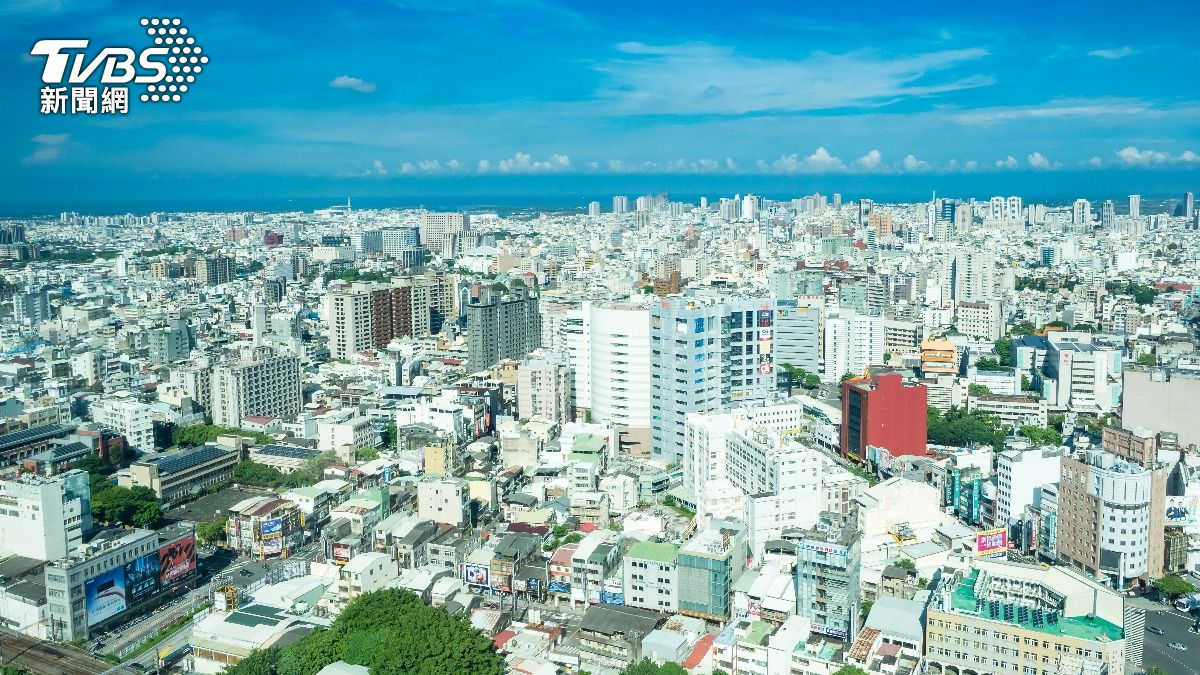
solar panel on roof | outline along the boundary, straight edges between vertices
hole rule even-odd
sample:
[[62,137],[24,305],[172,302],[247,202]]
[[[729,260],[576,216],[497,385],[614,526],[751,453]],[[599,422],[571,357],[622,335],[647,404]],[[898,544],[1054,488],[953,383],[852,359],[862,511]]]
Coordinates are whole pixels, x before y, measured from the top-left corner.
[[159,460],[157,464],[160,475],[178,472],[207,462],[224,455],[227,451],[220,449],[216,446],[202,446],[194,450],[168,456]]
[[307,448],[293,446],[279,445],[268,445],[256,451],[256,454],[284,457],[305,459],[319,455],[318,451]]
[[0,451],[20,446],[29,443],[67,433],[72,429],[68,426],[56,424],[49,424],[22,430],[0,436]]

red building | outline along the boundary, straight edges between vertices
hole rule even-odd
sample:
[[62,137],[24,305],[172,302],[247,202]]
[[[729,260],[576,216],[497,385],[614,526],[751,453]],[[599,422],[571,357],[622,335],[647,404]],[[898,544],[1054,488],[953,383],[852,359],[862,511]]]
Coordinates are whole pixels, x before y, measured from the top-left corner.
[[841,451],[844,458],[856,463],[865,463],[867,445],[886,448],[892,456],[925,454],[927,434],[927,390],[923,384],[905,385],[899,373],[872,374],[869,378],[855,378],[842,383],[842,408]]

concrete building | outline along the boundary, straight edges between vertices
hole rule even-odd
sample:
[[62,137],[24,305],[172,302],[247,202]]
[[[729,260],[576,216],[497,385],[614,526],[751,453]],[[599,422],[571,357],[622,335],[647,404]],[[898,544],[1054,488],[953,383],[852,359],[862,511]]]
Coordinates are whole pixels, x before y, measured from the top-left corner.
[[240,554],[260,559],[276,557],[285,558],[304,544],[304,515],[298,503],[285,499],[264,496],[248,498],[230,507],[226,524],[226,538],[229,546]]
[[555,352],[543,352],[538,350],[520,363],[517,375],[517,409],[522,419],[538,419],[559,423],[573,421],[575,408],[573,390],[574,376],[566,354]]
[[158,603],[163,595],[175,594],[191,586],[195,578],[196,565],[194,523],[183,522],[155,531],[142,529],[109,531],[65,556],[47,563],[44,574],[52,638],[62,641],[83,640],[93,634],[128,624],[131,619]]
[[623,559],[623,600],[625,605],[659,612],[673,613],[678,610],[678,573],[677,564],[678,546],[668,543],[655,543],[647,541],[635,543],[626,553]]
[[91,502],[88,473],[77,470],[70,470],[49,478],[28,473],[15,480],[0,481],[0,557],[19,555],[45,561],[59,559],[83,543],[83,537],[92,530]]
[[724,307],[717,299],[709,297],[683,297],[673,296],[653,305],[650,310],[651,356],[651,444],[654,458],[665,463],[681,464],[683,459],[687,413],[714,412],[728,409],[731,402],[731,376],[724,357],[724,343],[729,339],[730,331]]
[[1155,433],[1170,432],[1177,434],[1179,445],[1185,447],[1193,444],[1200,445],[1200,424],[1196,424],[1196,402],[1200,400],[1200,372],[1169,368],[1128,368],[1123,372],[1124,394],[1122,410],[1122,423],[1127,427],[1143,427]]
[[986,302],[961,302],[957,304],[956,327],[960,333],[973,337],[995,340],[1002,337],[1004,329],[1004,318],[1002,308],[998,301]]
[[[650,313],[646,308],[629,304],[601,305],[588,303],[584,308],[585,317],[584,336],[572,358],[576,368],[576,390],[577,406],[590,410],[593,421],[612,425],[622,432],[642,437],[648,446],[652,419],[657,413],[651,410],[652,354],[651,324]],[[585,380],[584,369],[589,373]]]
[[451,526],[468,525],[472,524],[471,503],[467,482],[461,478],[445,477],[436,479],[420,481],[417,486],[417,497],[418,515],[421,519],[430,520],[438,524]]
[[970,248],[962,248],[955,253],[952,262],[952,283],[951,298],[957,302],[985,302],[993,299],[995,292],[995,256],[990,250]]
[[[1160,577],[1163,564],[1166,468],[1146,469],[1102,450],[1087,450],[1062,458],[1058,492],[1057,555],[1060,563],[1074,566],[1098,578],[1106,579],[1111,586],[1123,588],[1136,577]],[[1156,510],[1154,502],[1162,505]]]
[[182,319],[171,320],[168,326],[155,329],[149,332],[149,357],[151,362],[157,364],[165,364],[187,358],[191,351],[191,336],[187,321]]
[[810,623],[812,631],[852,642],[857,635],[860,609],[860,535],[854,518],[844,519],[836,514],[822,513],[814,527],[788,533],[785,538],[796,543],[796,565],[794,569],[796,614],[806,618]]
[[366,287],[357,284],[350,288],[332,291],[326,296],[324,312],[322,318],[327,328],[330,354],[331,358],[344,360],[372,346],[372,328],[371,293]]
[[19,323],[26,325],[35,326],[39,323],[51,318],[51,306],[49,302],[48,286],[39,286],[30,288],[22,292],[14,293],[13,298],[13,319]]
[[541,345],[540,315],[537,297],[531,295],[523,285],[511,293],[494,291],[477,285],[472,290],[470,301],[466,308],[467,321],[468,363],[470,368],[478,370],[486,369],[505,359],[520,359]]
[[804,296],[797,299],[779,299],[775,302],[774,361],[779,366],[787,364],[815,375],[820,373],[821,351],[821,335],[823,304],[823,297]]
[[1121,405],[1122,377],[1122,350],[1095,345],[1091,333],[1052,331],[1047,334],[1047,353],[1041,370],[1036,372],[1033,384],[1038,387],[1052,409],[1097,414],[1107,413]]
[[747,535],[745,526],[738,522],[713,519],[706,524],[705,528],[680,548],[677,560],[679,613],[714,621],[727,621],[730,616],[733,584],[740,578],[746,567]]
[[1034,504],[1042,485],[1056,482],[1060,473],[1063,450],[1056,448],[1040,448],[1014,449],[1010,448],[996,454],[996,497],[994,522],[997,527],[1006,527],[1020,520],[1028,507]]
[[419,228],[420,240],[423,245],[431,251],[441,251],[447,235],[461,235],[470,228],[470,216],[464,213],[422,211]]
[[1121,596],[1070,570],[1059,567],[1042,567],[989,559],[951,558],[952,568],[945,571],[935,589],[926,619],[925,632],[927,672],[940,675],[1008,672],[1065,675],[1124,675],[1126,660],[1141,664],[1141,652],[1131,653],[1126,632],[1127,613]]
[[235,266],[232,258],[222,255],[213,255],[199,258],[195,262],[195,275],[197,280],[208,286],[214,286],[224,284],[233,280],[235,276]]
[[214,445],[206,445],[182,451],[140,459],[118,474],[118,484],[124,487],[146,487],[153,491],[160,501],[170,504],[193,496],[203,489],[231,479],[235,465],[241,460],[242,455],[240,451]]
[[129,447],[141,452],[151,452],[155,451],[153,413],[150,405],[131,398],[106,398],[93,403],[89,410],[93,420],[103,427],[123,435]]
[[302,402],[300,382],[300,361],[297,356],[275,355],[268,346],[253,349],[248,359],[218,364],[212,368],[211,381],[210,415],[214,424],[239,428],[246,416],[262,416],[289,419],[301,411]]
[[967,409],[998,417],[1004,427],[1031,425],[1045,428],[1048,424],[1048,407],[1044,399],[1032,396],[986,394],[975,396],[967,395]]
[[926,389],[924,385],[905,385],[900,373],[885,373],[864,378],[856,378],[842,382],[842,407],[841,450],[843,457],[857,463],[865,462],[867,445],[885,448],[893,457],[904,455],[924,455],[926,451]]

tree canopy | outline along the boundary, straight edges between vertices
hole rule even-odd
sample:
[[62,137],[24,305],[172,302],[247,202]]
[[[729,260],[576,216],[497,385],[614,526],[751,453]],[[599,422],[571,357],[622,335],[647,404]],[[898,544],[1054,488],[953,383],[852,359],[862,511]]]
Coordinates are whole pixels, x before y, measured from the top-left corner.
[[1005,434],[999,419],[993,416],[953,407],[943,415],[937,408],[929,407],[927,417],[927,433],[929,441],[935,444],[959,447],[973,445],[991,445],[997,448],[1002,448]]
[[251,437],[257,444],[268,444],[274,441],[271,437],[259,432],[243,430],[239,428],[205,424],[188,426],[176,427],[172,430],[172,443],[179,446],[190,447],[202,445],[215,441],[220,435],[233,435]]
[[621,675],[687,675],[687,670],[678,664],[671,662],[658,665],[648,658],[643,658],[641,661],[626,668]]
[[1155,580],[1154,585],[1158,591],[1171,597],[1175,597],[1195,592],[1195,586],[1181,577],[1168,575]]
[[225,675],[314,675],[326,666],[339,660],[369,668],[372,675],[432,675],[444,673],[470,673],[474,675],[502,675],[505,671],[503,660],[495,651],[492,642],[462,618],[426,605],[413,593],[396,588],[362,594],[342,612],[328,629],[319,628],[294,644],[281,648],[258,651],[225,671]]
[[854,665],[846,665],[833,672],[833,675],[869,675],[866,671]]
[[1060,433],[1054,429],[1041,427],[1033,425],[1022,425],[1019,430],[1019,434],[1037,445],[1048,445],[1059,446],[1063,444],[1063,439]]
[[98,455],[92,454],[73,463],[72,467],[87,471],[89,475],[89,486],[92,514],[98,520],[105,523],[149,527],[155,524],[161,518],[162,510],[154,491],[142,486],[130,488],[116,486],[110,475],[115,468]]

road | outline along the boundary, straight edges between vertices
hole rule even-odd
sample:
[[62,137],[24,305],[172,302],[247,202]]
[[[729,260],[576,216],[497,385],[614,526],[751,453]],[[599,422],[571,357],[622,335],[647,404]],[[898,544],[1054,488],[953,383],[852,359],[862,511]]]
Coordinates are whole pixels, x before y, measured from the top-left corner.
[[[1170,675],[1200,675],[1200,634],[1189,632],[1194,620],[1185,614],[1173,610],[1164,609],[1157,611],[1146,611],[1146,628],[1153,626],[1162,629],[1165,634],[1161,636],[1146,631],[1143,659],[1144,666],[1156,665],[1161,667]],[[1188,647],[1188,651],[1180,651],[1170,648],[1168,644],[1179,641]]]
[[111,669],[110,664],[70,645],[43,642],[28,636],[16,634],[6,630],[0,630],[0,662],[5,666],[12,666],[43,675],[97,675]]

